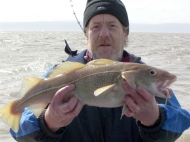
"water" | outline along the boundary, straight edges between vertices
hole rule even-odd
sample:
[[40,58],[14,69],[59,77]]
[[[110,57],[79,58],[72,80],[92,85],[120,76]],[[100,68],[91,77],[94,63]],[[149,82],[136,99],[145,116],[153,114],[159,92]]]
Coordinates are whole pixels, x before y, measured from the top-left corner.
[[[0,72],[0,108],[7,103],[16,99],[20,97],[20,89],[22,84],[22,80],[24,76],[30,76],[39,77],[52,65],[58,63],[67,58],[67,54],[64,51],[64,45],[65,47],[64,39],[66,39],[73,50],[77,49],[80,51],[86,48],[86,39],[83,33],[79,32],[0,32],[0,61],[1,65]],[[182,107],[190,111],[190,102],[189,104],[190,96],[190,64],[189,60],[190,50],[190,34],[168,33],[130,33],[128,47],[125,49],[138,56],[142,57],[143,61],[150,65],[157,67],[162,68],[171,72],[177,75],[178,79],[172,86],[173,89]],[[1,120],[0,122],[0,138],[5,142],[11,142],[15,141],[11,137],[9,133],[9,127],[5,125]],[[187,129],[177,142],[187,142],[190,138],[190,129]]]

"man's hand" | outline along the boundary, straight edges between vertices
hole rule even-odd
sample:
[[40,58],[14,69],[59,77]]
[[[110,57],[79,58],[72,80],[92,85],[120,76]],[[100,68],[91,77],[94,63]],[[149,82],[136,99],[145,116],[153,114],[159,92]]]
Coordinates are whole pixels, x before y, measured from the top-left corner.
[[145,89],[141,87],[137,87],[137,89],[135,90],[130,87],[127,83],[127,82],[124,81],[123,85],[125,89],[126,89],[129,94],[130,95],[126,95],[125,101],[127,106],[128,106],[127,112],[124,114],[128,117],[133,117],[141,122],[141,124],[142,124],[146,126],[151,126],[155,124],[155,123],[159,118],[159,109],[156,101],[154,95],[149,92]]
[[56,132],[59,128],[69,125],[72,121],[80,112],[83,106],[75,97],[70,97],[68,101],[63,103],[64,97],[65,95],[69,93],[75,89],[75,86],[72,84],[65,87],[64,87],[57,91],[52,100],[45,113],[45,120],[49,128],[52,132]]

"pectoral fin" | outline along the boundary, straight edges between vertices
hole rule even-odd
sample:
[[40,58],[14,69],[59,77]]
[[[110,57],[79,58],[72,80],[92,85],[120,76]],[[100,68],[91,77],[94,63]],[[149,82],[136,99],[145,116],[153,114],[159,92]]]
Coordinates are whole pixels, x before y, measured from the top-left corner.
[[104,95],[108,94],[108,92],[110,92],[114,89],[116,85],[115,84],[111,84],[113,85],[110,85],[97,89],[94,93],[95,96]]
[[121,92],[122,90],[121,89],[123,88],[119,88],[122,86],[122,83],[123,79],[121,75],[120,75],[116,78],[115,78],[114,82],[115,83],[107,86],[105,86],[100,88],[95,91],[94,94],[95,96],[104,95],[105,95],[111,92],[115,92],[119,90],[120,89]]

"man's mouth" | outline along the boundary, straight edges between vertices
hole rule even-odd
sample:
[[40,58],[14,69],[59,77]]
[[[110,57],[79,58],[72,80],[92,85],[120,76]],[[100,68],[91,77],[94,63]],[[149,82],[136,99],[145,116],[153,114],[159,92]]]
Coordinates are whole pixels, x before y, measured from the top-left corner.
[[101,44],[100,47],[107,48],[112,46],[109,44]]

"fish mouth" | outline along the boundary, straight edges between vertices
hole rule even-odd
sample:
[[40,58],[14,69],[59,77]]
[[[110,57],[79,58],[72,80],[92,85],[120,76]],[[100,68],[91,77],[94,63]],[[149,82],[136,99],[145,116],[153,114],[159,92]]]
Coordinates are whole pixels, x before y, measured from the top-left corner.
[[172,90],[169,88],[172,83],[176,81],[176,78],[173,79],[164,81],[165,82],[161,82],[157,85],[159,86],[157,87],[161,89],[158,89],[163,95],[165,98],[171,98],[172,94]]

